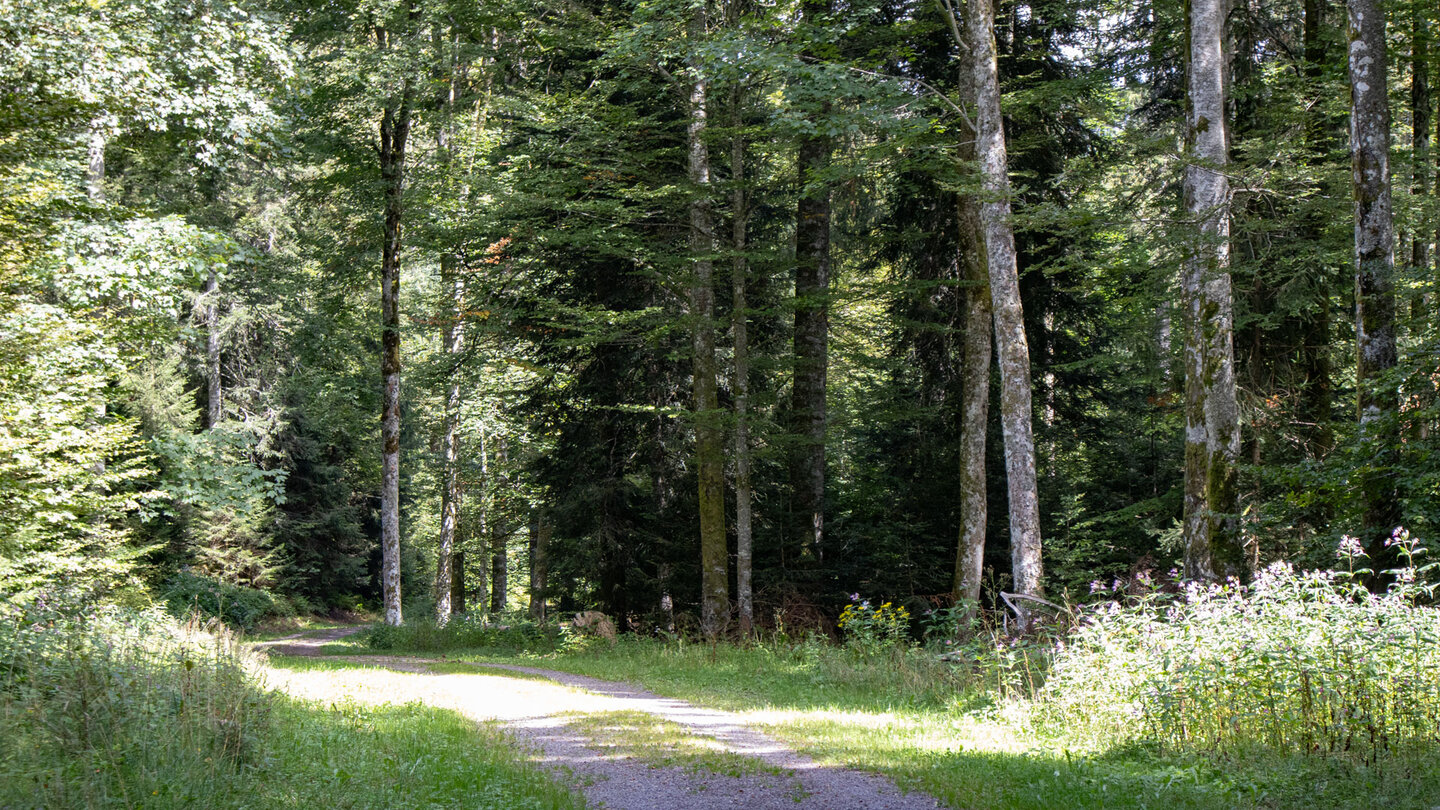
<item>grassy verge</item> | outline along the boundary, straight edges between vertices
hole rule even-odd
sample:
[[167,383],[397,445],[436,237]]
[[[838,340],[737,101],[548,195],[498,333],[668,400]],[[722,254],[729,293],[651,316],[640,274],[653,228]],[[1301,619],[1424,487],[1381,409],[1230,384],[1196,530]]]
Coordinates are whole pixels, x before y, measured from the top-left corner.
[[1364,807],[1428,810],[1440,802],[1440,770],[1425,758],[1397,758],[1366,765],[1340,759],[1256,753],[1248,756],[1187,754],[1163,755],[1139,745],[1083,748],[1067,742],[1062,729],[1043,736],[1029,732],[983,684],[971,682],[919,650],[864,657],[824,644],[718,647],[626,640],[612,647],[603,643],[540,655],[495,648],[448,652],[448,658],[538,666],[605,679],[638,683],[660,694],[747,713],[793,745],[824,762],[884,772],[905,787],[924,790],[953,808],[987,809],[1112,808],[1345,810]]
[[124,807],[165,808],[345,808],[373,810],[401,807],[579,810],[584,802],[531,765],[498,730],[482,728],[451,711],[415,706],[324,704],[300,701],[261,691],[252,661],[222,635],[217,639],[158,613],[32,608],[0,614],[0,807],[11,809]]

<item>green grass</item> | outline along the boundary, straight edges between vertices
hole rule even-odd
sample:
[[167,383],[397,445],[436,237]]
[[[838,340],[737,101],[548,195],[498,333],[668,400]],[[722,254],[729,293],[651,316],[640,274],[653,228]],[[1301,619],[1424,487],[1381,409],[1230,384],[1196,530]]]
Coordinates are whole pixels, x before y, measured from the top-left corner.
[[778,736],[821,761],[887,773],[901,785],[931,793],[949,806],[966,810],[1080,808],[1195,810],[1268,807],[1277,810],[1349,810],[1356,808],[1427,810],[1440,803],[1440,769],[1424,758],[1383,760],[1374,767],[1333,758],[1271,755],[1228,757],[1192,753],[1166,755],[1135,745],[1081,754],[1077,745],[1068,750],[1063,731],[1042,736],[1025,732],[1023,722],[981,682],[956,674],[921,651],[902,652],[867,659],[828,645],[710,646],[624,640],[615,646],[597,645],[571,652],[498,655],[494,650],[450,652],[449,657],[537,666],[605,679],[638,683],[659,694],[752,714]]
[[614,711],[570,715],[566,719],[569,726],[584,736],[598,749],[638,760],[656,768],[679,768],[691,773],[706,773],[736,777],[767,775],[793,778],[793,772],[768,765],[758,758],[738,754],[726,749],[711,739],[694,735],[679,724],[639,711]]
[[453,712],[419,706],[363,706],[350,702],[311,703],[261,691],[251,669],[260,665],[223,637],[217,640],[159,614],[110,611],[77,614],[31,610],[0,615],[0,807],[12,810],[115,807],[174,808],[347,808],[377,810],[400,807],[580,810],[584,802],[533,766],[498,729],[481,727]]

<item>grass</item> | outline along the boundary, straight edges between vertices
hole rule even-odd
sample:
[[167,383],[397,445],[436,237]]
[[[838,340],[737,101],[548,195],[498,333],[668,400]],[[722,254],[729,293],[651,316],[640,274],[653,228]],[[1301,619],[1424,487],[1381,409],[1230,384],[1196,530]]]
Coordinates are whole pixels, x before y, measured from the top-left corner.
[[708,646],[627,639],[614,646],[599,644],[540,655],[495,650],[451,651],[448,657],[537,666],[605,679],[638,683],[661,695],[746,713],[778,736],[822,762],[883,772],[905,787],[929,792],[950,807],[974,810],[1076,808],[1195,810],[1262,808],[1281,810],[1348,810],[1359,807],[1428,810],[1440,803],[1440,772],[1427,757],[1396,757],[1368,765],[1343,759],[1259,753],[1242,756],[1184,752],[1165,753],[1137,744],[1083,747],[1066,740],[1063,729],[1037,734],[1014,705],[996,698],[994,691],[915,649],[866,658],[818,641],[792,645]]
[[693,774],[709,773],[737,778],[766,775],[793,778],[793,772],[769,765],[757,758],[734,753],[711,739],[694,735],[678,724],[641,711],[617,711],[567,715],[567,725],[584,736],[596,747],[607,752],[638,760],[656,768],[679,768]]
[[533,766],[499,730],[481,727],[454,712],[422,706],[366,706],[351,702],[308,702],[261,691],[254,661],[222,633],[217,639],[159,614],[104,610],[83,612],[32,606],[21,613],[9,607],[0,618],[0,806],[12,810],[115,807],[174,808],[343,808],[377,810],[396,807],[581,810],[584,802]]

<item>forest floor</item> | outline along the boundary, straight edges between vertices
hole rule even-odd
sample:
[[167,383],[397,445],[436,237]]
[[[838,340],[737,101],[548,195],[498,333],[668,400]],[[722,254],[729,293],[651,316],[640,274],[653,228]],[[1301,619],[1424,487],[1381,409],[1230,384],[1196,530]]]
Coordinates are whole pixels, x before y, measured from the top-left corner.
[[759,730],[742,715],[663,697],[632,685],[532,667],[375,655],[323,655],[321,649],[361,629],[350,627],[312,631],[255,645],[277,657],[268,673],[269,685],[295,697],[329,703],[392,704],[418,703],[453,711],[477,722],[495,724],[532,751],[531,759],[582,794],[590,805],[616,810],[743,808],[749,810],[844,808],[855,810],[933,810],[941,805],[933,798],[917,792],[903,793],[884,777],[816,762]]

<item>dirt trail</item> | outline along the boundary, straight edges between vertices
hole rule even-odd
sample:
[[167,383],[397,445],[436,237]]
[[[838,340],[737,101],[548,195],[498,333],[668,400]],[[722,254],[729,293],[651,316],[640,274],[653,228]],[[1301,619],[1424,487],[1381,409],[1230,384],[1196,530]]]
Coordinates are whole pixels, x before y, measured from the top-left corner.
[[[890,781],[876,775],[820,765],[749,725],[742,716],[656,695],[636,686],[530,667],[470,664],[473,673],[433,673],[430,660],[388,656],[343,656],[342,660],[374,668],[321,672],[272,670],[272,686],[299,697],[332,701],[343,696],[366,703],[403,703],[415,701],[456,711],[479,722],[494,721],[533,749],[533,757],[585,796],[590,806],[618,810],[709,810],[713,808],[764,810],[933,810],[941,806],[931,797],[916,793],[901,794]],[[684,727],[688,732],[724,750],[760,760],[768,772],[736,777],[677,767],[658,767],[596,744],[571,725],[576,715],[601,712],[643,712]],[[318,656],[320,646],[356,632],[359,628],[337,628],[254,645],[283,655]],[[542,677],[517,678],[494,670]]]

